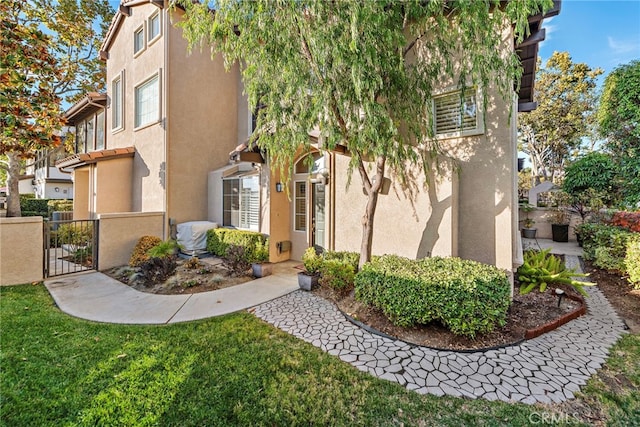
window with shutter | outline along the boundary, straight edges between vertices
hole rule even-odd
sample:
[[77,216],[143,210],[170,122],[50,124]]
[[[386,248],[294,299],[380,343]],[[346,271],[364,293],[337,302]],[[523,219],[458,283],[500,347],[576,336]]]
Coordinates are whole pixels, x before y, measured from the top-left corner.
[[256,231],[259,231],[260,205],[260,193],[259,178],[256,174],[250,176],[231,178],[225,178],[223,181],[223,225]]
[[459,90],[434,97],[433,104],[435,134],[439,136],[456,136],[481,133],[480,119],[478,110],[476,90],[466,90],[464,94]]

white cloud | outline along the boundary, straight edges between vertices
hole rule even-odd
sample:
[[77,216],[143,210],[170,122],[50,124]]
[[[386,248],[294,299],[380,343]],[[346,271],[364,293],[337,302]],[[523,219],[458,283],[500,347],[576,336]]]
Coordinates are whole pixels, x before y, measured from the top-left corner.
[[543,27],[545,30],[545,40],[539,43],[539,47],[542,47],[545,43],[553,38],[552,35],[557,29],[557,25],[552,25],[551,22],[553,21],[554,17],[550,17],[552,18],[548,18],[544,19],[543,23]]
[[612,36],[608,36],[608,42],[609,48],[613,51],[611,52],[618,55],[620,54],[624,54],[640,50],[640,43],[636,42],[615,40]]

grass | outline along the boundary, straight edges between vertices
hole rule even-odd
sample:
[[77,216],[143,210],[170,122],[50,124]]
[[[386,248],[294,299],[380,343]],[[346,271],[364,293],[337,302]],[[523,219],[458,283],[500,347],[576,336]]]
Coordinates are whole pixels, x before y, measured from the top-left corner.
[[[43,285],[25,285],[0,289],[0,424],[8,426],[64,426],[87,425],[141,426],[332,425],[506,426],[540,424],[541,414],[555,411],[548,407],[419,395],[396,384],[374,378],[304,342],[282,332],[246,313],[242,313],[200,321],[164,326],[135,326],[100,324],[72,318],[58,311]],[[622,424],[631,425],[639,420],[640,336],[626,336],[615,348],[606,368],[615,375],[621,371],[636,389],[621,397],[596,381],[590,382],[585,394],[594,401],[606,401],[602,406]],[[572,417],[555,417],[573,423]]]

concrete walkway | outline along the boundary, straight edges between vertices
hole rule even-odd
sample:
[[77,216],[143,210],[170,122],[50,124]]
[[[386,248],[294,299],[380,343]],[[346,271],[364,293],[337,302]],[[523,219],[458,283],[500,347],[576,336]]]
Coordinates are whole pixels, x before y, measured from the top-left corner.
[[130,324],[161,324],[182,322],[218,316],[246,309],[287,294],[298,288],[295,265],[299,262],[286,262],[274,265],[274,274],[236,286],[209,292],[183,295],[159,295],[137,291],[102,273],[94,271],[57,277],[45,281],[45,285],[60,309],[64,312],[76,317],[100,322]]

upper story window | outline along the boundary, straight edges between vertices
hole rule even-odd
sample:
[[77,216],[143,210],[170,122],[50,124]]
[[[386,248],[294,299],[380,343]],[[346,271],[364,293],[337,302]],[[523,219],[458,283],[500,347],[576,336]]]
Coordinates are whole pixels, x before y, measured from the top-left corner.
[[147,26],[148,32],[148,39],[150,43],[160,36],[161,32],[161,16],[159,12],[156,13],[149,17]]
[[135,88],[135,127],[137,128],[160,121],[160,103],[159,80],[159,75],[155,73],[155,75]]
[[112,125],[112,130],[116,131],[124,128],[123,116],[124,108],[124,94],[123,90],[124,72],[122,73],[112,80],[111,93],[111,103]]
[[93,114],[76,123],[76,153],[82,153],[105,149],[105,114],[103,109]]
[[433,101],[434,131],[437,136],[449,137],[475,135],[483,133],[483,125],[481,117],[481,112],[477,101],[478,97],[476,88],[471,88],[464,91],[458,90],[434,97]]
[[146,47],[145,38],[144,26],[140,26],[134,33],[134,55],[139,53]]

